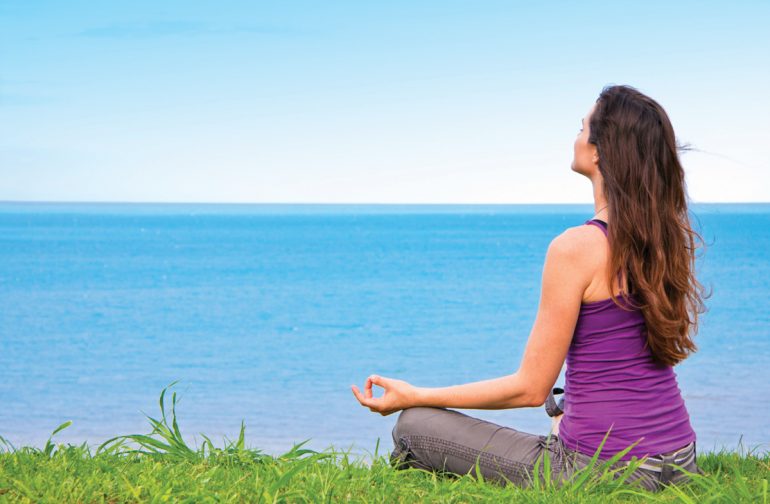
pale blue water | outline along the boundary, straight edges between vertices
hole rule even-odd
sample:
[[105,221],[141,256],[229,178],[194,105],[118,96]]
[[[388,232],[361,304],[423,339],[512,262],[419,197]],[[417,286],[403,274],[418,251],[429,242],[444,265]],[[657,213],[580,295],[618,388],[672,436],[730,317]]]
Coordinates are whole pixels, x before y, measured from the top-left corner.
[[[16,445],[41,445],[60,422],[73,419],[74,425],[56,436],[59,441],[97,443],[115,435],[150,431],[141,411],[157,416],[159,390],[176,379],[181,399],[178,408],[183,433],[198,441],[200,431],[221,442],[222,436],[235,437],[242,419],[246,422],[247,444],[274,454],[310,437],[309,448],[338,447],[372,451],[379,436],[382,450],[392,449],[390,434],[397,415],[383,417],[359,406],[348,388],[373,373],[405,379],[420,386],[443,386],[496,377],[515,371],[536,313],[542,264],[548,242],[567,227],[580,224],[592,215],[591,206],[473,206],[175,205],[33,204],[3,203],[0,214],[0,434]],[[735,450],[742,435],[744,445],[770,446],[770,412],[770,205],[695,205],[705,238],[711,244],[699,263],[700,279],[715,289],[697,339],[700,351],[675,369],[702,451],[724,446]],[[500,411],[467,410],[471,414],[529,432],[546,433],[550,423],[542,408]]]

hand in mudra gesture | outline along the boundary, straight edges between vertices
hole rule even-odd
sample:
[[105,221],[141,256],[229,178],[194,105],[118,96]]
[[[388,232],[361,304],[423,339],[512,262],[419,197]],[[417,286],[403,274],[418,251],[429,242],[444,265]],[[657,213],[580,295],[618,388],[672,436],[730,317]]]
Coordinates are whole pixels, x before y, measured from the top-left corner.
[[[363,406],[368,407],[370,411],[379,413],[384,416],[413,406],[417,388],[405,381],[391,378],[387,378],[376,375],[372,375],[367,378],[363,394],[356,385],[351,385],[351,388],[356,398]],[[384,394],[378,398],[373,396],[372,385],[381,386],[384,390]]]

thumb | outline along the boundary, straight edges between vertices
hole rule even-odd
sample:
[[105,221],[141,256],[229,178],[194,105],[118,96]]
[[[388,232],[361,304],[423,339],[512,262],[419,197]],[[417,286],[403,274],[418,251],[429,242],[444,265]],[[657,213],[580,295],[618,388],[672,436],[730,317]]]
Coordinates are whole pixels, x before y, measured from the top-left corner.
[[387,378],[377,375],[373,375],[369,378],[372,383],[384,388],[389,384],[390,380]]

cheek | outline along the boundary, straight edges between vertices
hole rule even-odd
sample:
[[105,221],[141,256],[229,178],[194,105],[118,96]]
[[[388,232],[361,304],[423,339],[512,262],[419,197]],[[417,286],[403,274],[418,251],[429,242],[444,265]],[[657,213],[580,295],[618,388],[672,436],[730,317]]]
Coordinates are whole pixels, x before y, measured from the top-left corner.
[[576,157],[579,157],[582,153],[583,155],[584,147],[581,135],[575,140],[574,145],[574,152]]

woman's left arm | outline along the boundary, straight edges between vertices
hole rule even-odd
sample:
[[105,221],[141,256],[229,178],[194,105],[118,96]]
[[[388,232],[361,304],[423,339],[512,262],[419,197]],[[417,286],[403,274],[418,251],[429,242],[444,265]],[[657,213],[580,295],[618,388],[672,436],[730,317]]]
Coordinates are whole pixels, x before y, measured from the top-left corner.
[[[541,294],[538,312],[526,346],[519,369],[515,373],[502,377],[454,386],[435,388],[415,387],[404,381],[372,375],[366,380],[365,393],[360,392],[356,386],[352,386],[353,392],[360,403],[373,411],[386,415],[409,407],[424,406],[469,409],[501,409],[542,405],[561,371],[575,327],[583,294],[591,279],[592,273],[582,230],[570,229],[555,238],[549,246],[543,268]],[[371,388],[373,384],[383,387],[386,393],[380,398],[373,397]]]

